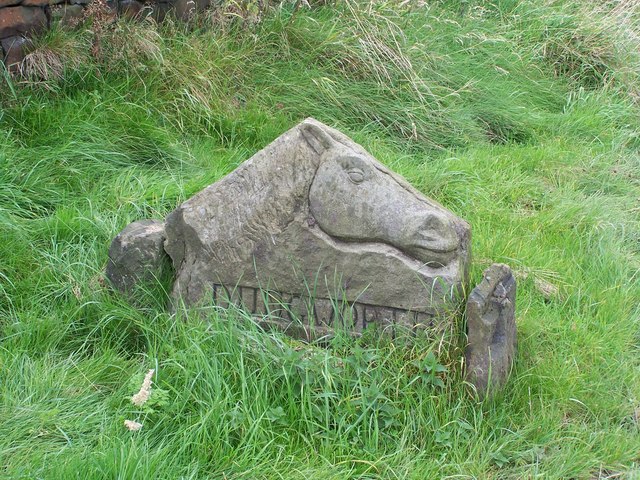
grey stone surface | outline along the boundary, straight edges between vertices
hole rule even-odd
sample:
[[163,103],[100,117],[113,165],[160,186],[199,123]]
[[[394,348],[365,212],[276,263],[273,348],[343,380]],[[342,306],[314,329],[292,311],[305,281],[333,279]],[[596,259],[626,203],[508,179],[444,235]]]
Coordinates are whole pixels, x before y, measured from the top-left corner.
[[35,6],[42,7],[56,5],[64,2],[64,0],[22,0],[21,5],[24,6]]
[[[434,201],[427,198],[373,158],[360,146],[341,133],[312,119],[308,119],[281,136],[226,177],[203,190],[181,205],[167,217],[165,249],[172,259],[176,274],[173,296],[190,306],[213,301],[219,304],[249,299],[248,309],[258,315],[276,309],[285,322],[297,318],[304,322],[336,326],[336,321],[357,332],[372,323],[384,328],[428,326],[435,316],[446,312],[456,301],[466,277],[470,254],[470,229],[468,224]],[[261,301],[259,292],[274,292]]]
[[209,0],[176,0],[174,4],[175,11],[175,15],[177,19],[187,22],[191,20],[196,13],[202,11],[210,4]]
[[0,38],[4,38],[24,34],[34,34],[43,31],[48,25],[46,16],[42,8],[32,7],[15,6],[0,9]]
[[160,2],[146,5],[146,7],[150,9],[150,17],[154,19],[157,22],[162,22],[165,18],[168,13],[173,9],[173,4],[164,2]]
[[32,42],[28,39],[19,35],[18,36],[10,37],[3,39],[0,42],[5,55],[4,60],[6,66],[8,67],[17,66],[24,58],[32,46]]
[[469,343],[465,351],[467,380],[474,385],[480,396],[484,396],[503,385],[508,378],[515,355],[517,343],[515,315],[516,293],[516,280],[510,268],[502,264],[494,264],[485,271],[483,280],[469,295],[466,311]]
[[118,11],[119,15],[132,19],[140,16],[144,6],[142,3],[135,0],[121,0],[118,5]]
[[155,278],[159,278],[162,273],[163,262],[168,260],[163,248],[163,243],[165,238],[163,222],[158,220],[141,220],[130,224],[115,237],[109,250],[109,257],[106,272],[107,277],[115,289],[124,293],[129,293],[133,291],[139,286]]
[[192,18],[196,11],[196,4],[195,0],[177,0],[174,5],[175,10],[174,11],[176,18],[182,21],[188,21]]
[[23,1],[21,0],[0,0],[0,8],[4,7],[17,5],[21,3]]
[[72,5],[66,4],[52,8],[52,22],[59,22],[60,25],[67,28],[73,28],[81,24],[84,18],[84,5]]

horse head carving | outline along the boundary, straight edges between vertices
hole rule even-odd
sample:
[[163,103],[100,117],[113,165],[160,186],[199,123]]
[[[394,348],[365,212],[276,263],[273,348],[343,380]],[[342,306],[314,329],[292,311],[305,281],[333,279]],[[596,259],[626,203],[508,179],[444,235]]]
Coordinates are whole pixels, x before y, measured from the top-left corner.
[[404,182],[370,156],[355,150],[332,137],[325,129],[315,123],[307,122],[302,125],[301,132],[312,149],[322,157],[309,191],[310,212],[317,223],[327,234],[346,242],[379,242],[387,244],[432,267],[444,266],[450,262],[459,246],[458,235],[446,212],[430,204]]

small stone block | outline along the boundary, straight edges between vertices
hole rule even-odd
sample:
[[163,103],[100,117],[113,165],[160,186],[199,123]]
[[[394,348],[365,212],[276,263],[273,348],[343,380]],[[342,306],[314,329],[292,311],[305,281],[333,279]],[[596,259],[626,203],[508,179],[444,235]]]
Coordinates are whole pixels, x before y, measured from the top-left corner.
[[468,332],[468,345],[465,352],[467,381],[474,385],[479,395],[484,397],[503,385],[507,381],[515,355],[517,343],[515,315],[516,291],[516,280],[510,268],[502,264],[494,264],[485,271],[483,280],[471,293],[468,299],[466,311]]
[[109,250],[109,258],[106,271],[107,277],[115,289],[124,293],[129,293],[142,284],[153,280],[161,275],[163,263],[166,257],[163,246],[165,236],[163,222],[156,220],[141,220],[130,224],[115,237]]

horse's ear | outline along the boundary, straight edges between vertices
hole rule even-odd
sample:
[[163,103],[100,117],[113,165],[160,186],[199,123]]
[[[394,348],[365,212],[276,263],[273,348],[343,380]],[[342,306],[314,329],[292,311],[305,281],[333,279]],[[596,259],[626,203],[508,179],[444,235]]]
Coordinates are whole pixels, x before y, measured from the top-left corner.
[[304,123],[301,127],[302,134],[308,144],[317,154],[321,154],[330,149],[336,143],[327,132],[321,127],[312,123]]

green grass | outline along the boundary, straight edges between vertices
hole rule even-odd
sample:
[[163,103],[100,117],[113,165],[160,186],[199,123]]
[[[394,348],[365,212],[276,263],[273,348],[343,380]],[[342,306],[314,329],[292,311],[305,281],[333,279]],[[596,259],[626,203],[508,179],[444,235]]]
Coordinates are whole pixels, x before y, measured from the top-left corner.
[[[102,33],[103,51],[98,59],[68,47],[91,44],[90,32],[54,32],[42,41],[30,71],[49,72],[36,77],[0,81],[0,477],[57,479],[408,478],[640,478],[640,161],[638,9],[632,2],[602,5],[595,14],[580,2],[452,1],[406,7],[349,3],[293,12],[290,5],[270,10],[258,25],[200,19],[195,27],[120,24]],[[503,391],[482,403],[473,396],[461,377],[462,320],[454,317],[441,346],[422,341],[407,349],[340,339],[329,349],[306,347],[277,334],[260,332],[241,311],[212,312],[207,322],[167,314],[162,288],[141,297],[137,308],[105,289],[102,277],[111,238],[132,220],[163,217],[185,199],[234,169],[238,164],[308,115],[340,128],[422,191],[470,222],[473,229],[473,282],[493,260],[510,264],[519,276],[517,312],[519,350],[513,375]],[[151,405],[138,411],[129,401],[148,369],[156,369]],[[431,351],[446,369],[443,387],[423,375]],[[124,418],[145,424],[137,434],[124,429]],[[52,58],[65,67],[62,76],[47,67]]]

